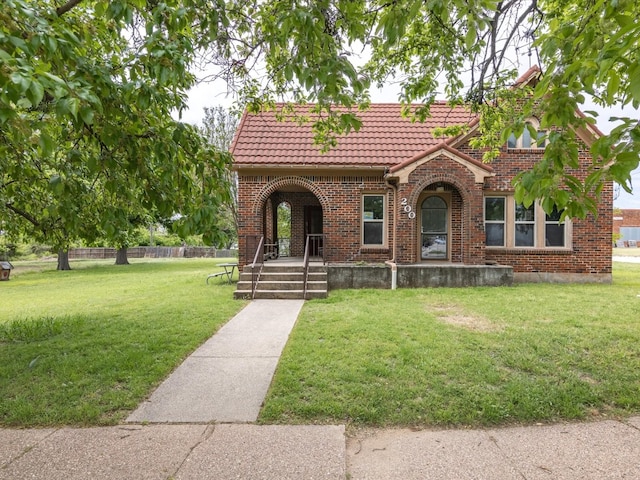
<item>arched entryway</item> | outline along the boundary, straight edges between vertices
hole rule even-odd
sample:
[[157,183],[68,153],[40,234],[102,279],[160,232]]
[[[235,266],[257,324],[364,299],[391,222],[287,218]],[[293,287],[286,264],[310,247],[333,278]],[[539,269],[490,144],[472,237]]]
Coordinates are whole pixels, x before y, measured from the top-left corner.
[[419,262],[462,262],[464,249],[463,240],[464,227],[463,222],[464,217],[463,198],[456,186],[446,182],[436,182],[425,187],[418,197],[416,208],[419,213],[417,217],[417,229],[418,249],[416,255]]
[[310,256],[316,256],[321,255],[323,250],[324,212],[323,197],[316,185],[301,177],[282,177],[269,183],[255,200],[254,207],[255,214],[259,219],[257,235],[248,235],[247,240],[247,259],[252,258],[257,247],[259,238],[263,237],[266,244],[270,245],[266,253],[274,249],[277,256],[304,257],[307,238],[311,236],[313,240],[310,244]]
[[420,256],[421,260],[449,260],[449,207],[447,199],[443,194],[436,194],[428,195],[422,202],[420,212],[421,212],[420,231],[421,249]]

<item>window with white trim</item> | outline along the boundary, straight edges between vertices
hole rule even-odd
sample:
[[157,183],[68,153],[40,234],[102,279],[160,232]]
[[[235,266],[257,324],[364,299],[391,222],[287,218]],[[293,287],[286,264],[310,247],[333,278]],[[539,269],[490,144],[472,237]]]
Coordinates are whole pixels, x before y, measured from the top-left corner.
[[545,247],[564,247],[566,242],[565,233],[565,222],[560,222],[561,212],[558,211],[556,206],[554,205],[553,211],[549,214],[545,214]]
[[515,204],[515,247],[531,247],[535,246],[535,203],[528,207],[528,208],[521,204]]
[[505,246],[505,223],[506,219],[505,212],[505,197],[485,197],[485,214],[484,212],[485,223],[486,245],[489,246]]
[[528,207],[517,203],[513,197],[508,195],[500,196],[486,196],[484,204],[485,239],[486,247],[526,248],[570,248],[572,227],[570,219],[560,222],[561,214],[555,206],[551,214],[546,214],[539,203],[535,203]]
[[365,246],[383,246],[385,243],[385,231],[386,203],[384,194],[364,194],[362,198],[362,244]]
[[513,132],[507,140],[507,147],[510,149],[544,149],[547,143],[546,138],[546,131],[540,131],[538,122],[533,119],[526,122],[522,134],[517,138]]

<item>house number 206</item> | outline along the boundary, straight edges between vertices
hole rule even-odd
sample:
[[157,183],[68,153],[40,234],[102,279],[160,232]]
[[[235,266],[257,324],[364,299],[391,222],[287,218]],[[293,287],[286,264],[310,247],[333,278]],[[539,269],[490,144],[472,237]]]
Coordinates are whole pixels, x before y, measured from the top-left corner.
[[416,216],[416,212],[412,211],[412,207],[408,204],[407,198],[402,198],[401,201],[401,206],[403,210],[407,215],[409,219],[414,219]]

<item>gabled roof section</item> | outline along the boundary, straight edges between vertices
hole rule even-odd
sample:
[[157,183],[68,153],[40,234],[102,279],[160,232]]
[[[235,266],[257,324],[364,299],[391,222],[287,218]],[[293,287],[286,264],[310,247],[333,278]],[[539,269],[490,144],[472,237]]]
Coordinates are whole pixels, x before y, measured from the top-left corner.
[[409,174],[419,166],[433,159],[443,155],[461,164],[471,171],[474,175],[476,183],[483,183],[485,178],[494,175],[494,169],[490,166],[450,146],[445,140],[438,144],[415,156],[389,169],[390,176],[399,178],[401,182],[406,182]]
[[[360,130],[337,138],[338,145],[325,153],[321,153],[319,146],[313,144],[311,122],[300,125],[295,121],[277,121],[275,110],[256,114],[244,113],[230,151],[233,155],[235,167],[285,166],[334,167],[392,167],[416,156],[440,143],[441,139],[434,138],[433,133],[434,128],[468,123],[475,118],[465,107],[450,107],[446,102],[436,102],[431,107],[431,116],[422,123],[402,116],[402,106],[398,104],[371,104],[369,109],[356,113],[363,123]],[[306,114],[313,106],[296,106],[299,114]],[[284,105],[277,105],[278,112]]]

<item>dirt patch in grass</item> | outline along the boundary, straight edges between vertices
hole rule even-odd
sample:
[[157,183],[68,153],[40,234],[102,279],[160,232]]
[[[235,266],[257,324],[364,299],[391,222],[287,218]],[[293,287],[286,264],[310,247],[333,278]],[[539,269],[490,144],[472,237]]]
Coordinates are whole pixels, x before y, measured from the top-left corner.
[[434,314],[438,319],[447,324],[477,332],[494,332],[502,330],[502,326],[495,324],[480,316],[476,315],[470,315],[464,312],[459,306],[449,305],[427,305],[426,310]]

